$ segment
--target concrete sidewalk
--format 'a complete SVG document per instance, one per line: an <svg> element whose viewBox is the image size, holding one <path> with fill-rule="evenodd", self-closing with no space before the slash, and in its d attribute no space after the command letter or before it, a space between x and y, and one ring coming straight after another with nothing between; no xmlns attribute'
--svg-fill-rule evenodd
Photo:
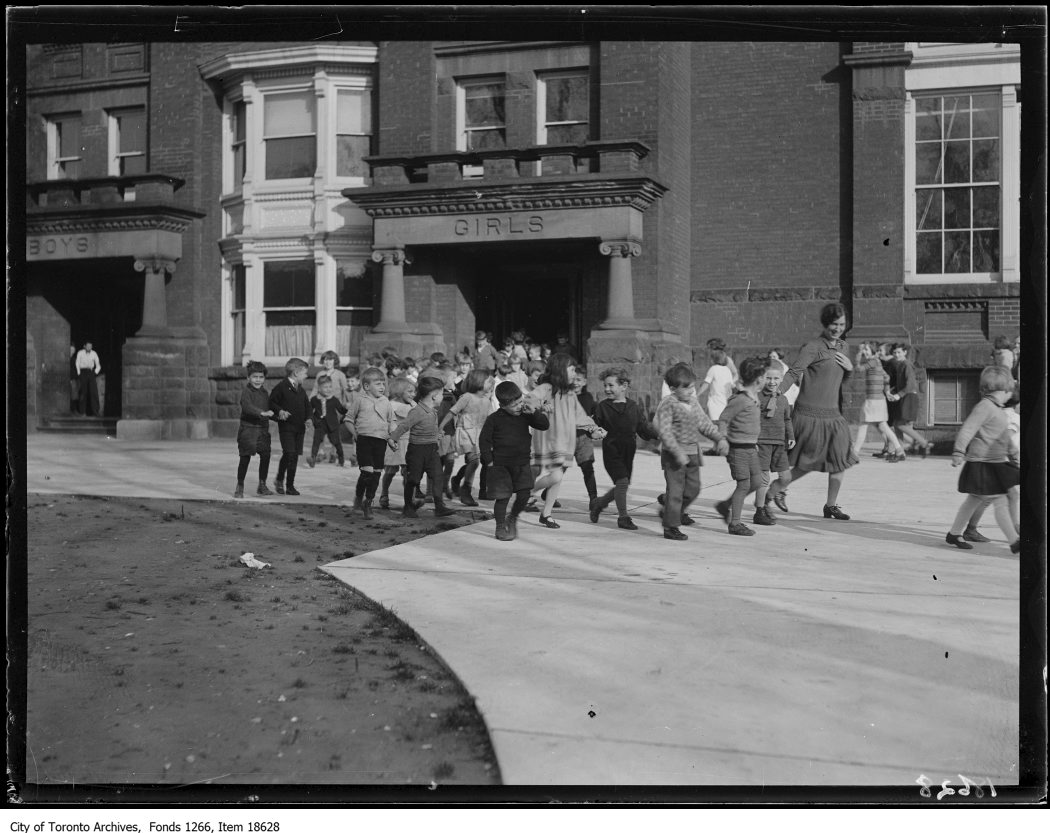
<svg viewBox="0 0 1050 833"><path fill-rule="evenodd" d="M983 531L995 542L961 552L942 540L960 500L947 457L889 465L866 456L847 476L839 502L855 518L847 523L822 519L824 475L809 475L789 489L790 513L750 538L730 536L711 506L732 491L725 459L707 458L688 542L663 540L654 502L663 485L656 455L639 453L631 497L637 533L616 529L614 512L591 525L579 470L568 472L556 531L539 527L534 513L523 517L517 542L497 542L492 520L329 564L326 571L397 613L436 649L474 695L490 730L505 783L517 785L723 785L912 785L923 775L936 784L964 775L1006 785L1018 782L1018 563L990 517ZM28 492L230 500L237 454L229 441L136 443L91 437L34 435L28 440ZM263 498L268 501L349 503L357 471L324 464L299 471L300 498ZM599 463L599 487L608 481Z"/></svg>

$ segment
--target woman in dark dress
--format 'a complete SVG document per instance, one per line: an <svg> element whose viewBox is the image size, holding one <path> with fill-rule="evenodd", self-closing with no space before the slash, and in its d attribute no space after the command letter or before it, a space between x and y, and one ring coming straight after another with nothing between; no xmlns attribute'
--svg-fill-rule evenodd
<svg viewBox="0 0 1050 833"><path fill-rule="evenodd" d="M801 388L791 416L796 444L789 452L793 482L813 471L828 472L827 500L823 508L824 517L849 521L849 516L842 512L837 502L845 471L859 461L854 452L850 428L841 410L841 390L844 381L853 370L853 365L845 351L846 311L841 304L831 303L824 306L819 317L824 330L819 337L803 345L796 360L785 376L779 389L782 393L797 383ZM775 483L770 488L773 502L783 511L787 512L786 493Z"/></svg>

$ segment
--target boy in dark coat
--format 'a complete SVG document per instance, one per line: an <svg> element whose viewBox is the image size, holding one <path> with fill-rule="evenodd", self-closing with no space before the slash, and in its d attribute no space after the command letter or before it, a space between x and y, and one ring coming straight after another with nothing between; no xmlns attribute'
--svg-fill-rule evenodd
<svg viewBox="0 0 1050 833"><path fill-rule="evenodd" d="M306 420L310 413L310 402L302 386L308 374L308 364L300 358L292 358L285 364L286 378L277 384L271 392L269 403L278 420L278 431L282 449L282 456L278 466L275 487L276 493L296 496L300 494L293 485L299 458L303 451ZM284 483L287 475L287 489Z"/></svg>
<svg viewBox="0 0 1050 833"><path fill-rule="evenodd" d="M241 412L237 440L239 460L234 498L242 498L245 479L251 458L255 454L259 454L259 481L257 494L264 496L273 494L266 485L271 452L271 439L269 431L269 420L274 414L269 405L269 393L264 387L266 376L266 366L259 362L253 361L247 365L248 383L242 393L240 402Z"/></svg>
<svg viewBox="0 0 1050 833"><path fill-rule="evenodd" d="M339 467L345 465L344 451L340 435L340 426L348 410L338 396L334 395L334 383L331 377L320 373L316 379L317 391L310 400L312 424L314 429L311 452L307 460L309 466L313 468L322 442L327 436L337 454Z"/></svg>

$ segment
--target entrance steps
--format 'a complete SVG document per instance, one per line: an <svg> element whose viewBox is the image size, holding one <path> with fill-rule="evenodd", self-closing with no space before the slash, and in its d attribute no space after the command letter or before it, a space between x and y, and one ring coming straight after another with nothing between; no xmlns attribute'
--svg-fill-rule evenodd
<svg viewBox="0 0 1050 833"><path fill-rule="evenodd" d="M118 417L94 417L69 415L67 416L54 416L42 417L37 429L42 432L63 433L85 433L111 435L116 435Z"/></svg>

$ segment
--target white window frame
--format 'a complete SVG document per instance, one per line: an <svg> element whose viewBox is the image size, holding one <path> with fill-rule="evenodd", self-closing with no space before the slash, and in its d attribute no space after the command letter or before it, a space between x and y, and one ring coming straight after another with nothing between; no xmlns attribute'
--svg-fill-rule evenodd
<svg viewBox="0 0 1050 833"><path fill-rule="evenodd" d="M47 141L47 179L52 180L67 179L65 165L71 162L83 163L83 156L61 157L60 152L61 147L60 134L61 124L75 121L79 123L78 133L81 133L80 151L82 155L83 149L83 142L82 135L83 123L82 114L70 112L45 116L45 122ZM78 172L78 178L84 172Z"/></svg>
<svg viewBox="0 0 1050 833"><path fill-rule="evenodd" d="M314 86L314 79L312 75L298 80L295 84L283 85L258 85L258 116L254 122L258 127L259 142L257 144L260 150L258 164L258 172L260 181L276 187L302 185L310 182L320 173L324 162L319 140L322 129L322 108L319 104ZM313 133L290 134L268 137L265 130L265 116L266 98L290 94L303 94L313 98ZM304 138L308 136L313 137L315 165L314 172L307 176L271 179L266 176L267 139L281 139Z"/></svg>
<svg viewBox="0 0 1050 833"><path fill-rule="evenodd" d="M119 116L134 112L141 113L144 119L148 118L145 105L138 106L121 107L107 110L108 142L108 172L110 176L121 176L122 159L140 157L147 159L147 147L140 151L121 151ZM148 122L144 131L144 141L147 141L148 133Z"/></svg>
<svg viewBox="0 0 1050 833"><path fill-rule="evenodd" d="M1016 97L1020 82L1020 50L1016 44L927 44L912 43L907 45L914 57L905 74L904 162L904 284L991 283L1019 282L1020 178L1020 105ZM963 273L917 274L916 269L916 96L997 92L1000 97L1000 271L995 273Z"/></svg>
<svg viewBox="0 0 1050 833"><path fill-rule="evenodd" d="M342 185L349 184L364 184L368 176L338 175L338 138L343 135L368 136L370 140L370 145L374 149L376 125L375 110L375 92L370 79L363 76L359 78L340 78L333 84L330 98L332 102L332 112L328 121L332 126L330 143L328 141L330 157L327 169L332 172L332 177ZM338 104L340 92L367 93L370 111L371 133L338 133Z"/></svg>
<svg viewBox="0 0 1050 833"><path fill-rule="evenodd" d="M468 129L466 125L466 90L470 87L495 84L502 85L504 92L504 104L506 108L506 78L505 75L479 76L456 79L456 149L465 153L468 149ZM463 165L462 178L477 178L483 176L484 170L482 165ZM503 129L505 135L507 130L506 115L506 110L502 127L485 128L489 130Z"/></svg>
<svg viewBox="0 0 1050 833"><path fill-rule="evenodd" d="M951 376L953 382L961 377L972 377L975 383L978 379L980 371L976 370L971 371L947 369L927 369L927 395L926 426L961 426L973 405L980 399L979 393L976 401L970 404L964 403L961 408L958 420L936 420L936 388L938 384L944 384L949 381L945 376Z"/></svg>
<svg viewBox="0 0 1050 833"><path fill-rule="evenodd" d="M588 126L588 135L590 135L591 120L590 81L591 74L589 66L572 69L537 72L536 103L536 140L538 145L548 145L547 136L549 127L571 125L584 124ZM588 85L588 110L586 119L560 122L546 122L547 85L550 80L583 77Z"/></svg>

